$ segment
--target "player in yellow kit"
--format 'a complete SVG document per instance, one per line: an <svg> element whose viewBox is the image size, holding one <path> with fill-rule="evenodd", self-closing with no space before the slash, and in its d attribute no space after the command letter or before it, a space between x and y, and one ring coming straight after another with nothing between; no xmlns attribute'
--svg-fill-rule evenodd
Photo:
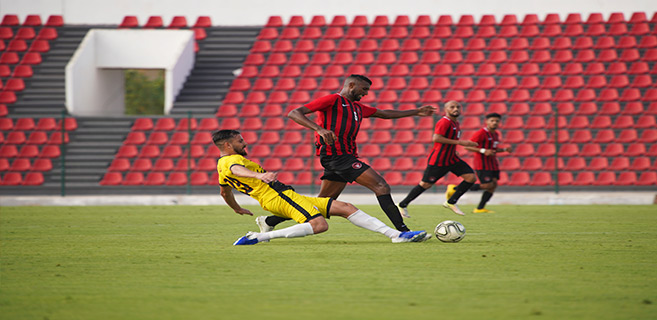
<svg viewBox="0 0 657 320"><path fill-rule="evenodd" d="M393 243L408 242L419 242L427 240L431 236L424 231L413 231L401 232L393 229L349 203L333 200L327 197L308 197L296 193L292 187L277 181L277 172L266 172L260 165L245 158L247 145L239 132L235 130L220 130L213 133L213 142L219 148L221 157L218 162L217 167L222 196L228 205L237 213L243 215L254 215L250 210L240 207L231 190L235 189L256 199L260 204L262 208L278 216L292 219L300 224L283 229L260 233L250 232L236 241L233 245L250 245L276 238L289 238L306 236L324 232L329 228L326 220L330 215L344 217L357 226L383 234L391 239Z"/></svg>

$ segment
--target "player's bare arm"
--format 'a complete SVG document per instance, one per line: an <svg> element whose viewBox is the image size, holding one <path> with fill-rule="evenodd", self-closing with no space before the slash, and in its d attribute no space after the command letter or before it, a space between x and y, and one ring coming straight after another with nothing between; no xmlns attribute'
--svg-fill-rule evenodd
<svg viewBox="0 0 657 320"><path fill-rule="evenodd" d="M230 186L220 186L220 193L224 200L234 211L235 212L241 215L253 215L253 213L247 209L241 207L237 202L234 197L234 195Z"/></svg>
<svg viewBox="0 0 657 320"><path fill-rule="evenodd" d="M478 145L474 147L469 146L464 148L466 149L466 150L477 153L481 153L485 155L486 156L492 156L494 155L501 150L500 148L496 149L488 149L480 148ZM484 152L481 151L483 150Z"/></svg>
<svg viewBox="0 0 657 320"><path fill-rule="evenodd" d="M501 148L497 148L496 152L510 152L508 153L512 152L512 148L510 145L509 147Z"/></svg>
<svg viewBox="0 0 657 320"><path fill-rule="evenodd" d="M432 142L436 143L449 144L460 145L466 147L475 147L479 145L476 142L468 140L460 140L450 139L438 134L433 134L432 138Z"/></svg>
<svg viewBox="0 0 657 320"><path fill-rule="evenodd" d="M331 145L338 139L335 133L320 126L306 116L306 114L314 112L307 107L303 106L298 108L294 109L288 113L288 117L297 123L303 126L316 132L327 144Z"/></svg>
<svg viewBox="0 0 657 320"><path fill-rule="evenodd" d="M432 106L426 105L421 107L414 110L378 110L371 116L373 117L385 119L394 119L412 116L431 116L435 112L436 108Z"/></svg>

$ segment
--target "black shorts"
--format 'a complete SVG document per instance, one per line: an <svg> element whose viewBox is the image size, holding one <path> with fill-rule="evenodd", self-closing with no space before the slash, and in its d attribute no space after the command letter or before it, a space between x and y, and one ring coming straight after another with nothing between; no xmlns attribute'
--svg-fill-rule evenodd
<svg viewBox="0 0 657 320"><path fill-rule="evenodd" d="M319 179L341 182L353 182L365 171L371 167L353 155L348 154L346 155L332 155L320 156L320 162L324 169L324 175Z"/></svg>
<svg viewBox="0 0 657 320"><path fill-rule="evenodd" d="M481 184L489 183L493 181L494 178L498 180L500 179L500 171L498 170L477 170L476 172Z"/></svg>
<svg viewBox="0 0 657 320"><path fill-rule="evenodd" d="M470 173L474 173L473 169L465 162L463 160L459 160L459 161L451 165L447 166L438 166L428 165L424 172L422 180L423 182L434 183L437 181L449 172L451 172L458 176Z"/></svg>

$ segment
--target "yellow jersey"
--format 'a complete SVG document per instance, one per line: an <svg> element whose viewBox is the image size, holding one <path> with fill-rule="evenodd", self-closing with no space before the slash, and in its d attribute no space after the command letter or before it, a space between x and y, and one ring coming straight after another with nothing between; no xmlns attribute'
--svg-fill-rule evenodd
<svg viewBox="0 0 657 320"><path fill-rule="evenodd" d="M231 168L236 165L242 166L252 171L262 173L266 172L260 165L247 159L244 156L237 154L224 156L219 159L217 165L219 184L223 186L229 186L257 200L261 205L278 197L280 192L287 190L293 190L292 187L288 186L277 181L268 184L256 178L239 177L233 174Z"/></svg>

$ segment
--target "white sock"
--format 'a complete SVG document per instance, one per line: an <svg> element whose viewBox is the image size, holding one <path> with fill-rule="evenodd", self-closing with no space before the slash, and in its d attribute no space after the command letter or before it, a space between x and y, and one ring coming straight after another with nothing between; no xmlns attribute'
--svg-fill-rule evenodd
<svg viewBox="0 0 657 320"><path fill-rule="evenodd" d="M359 210L347 217L348 220L353 224L357 226L365 229L383 234L388 237L392 239L398 237L401 233L400 231L392 229L376 218L371 216L359 209Z"/></svg>
<svg viewBox="0 0 657 320"><path fill-rule="evenodd" d="M276 238L286 238L303 237L308 235L312 235L314 234L311 224L306 222L307 223L298 224L285 228L264 233L258 233L257 236L258 241L264 241Z"/></svg>

